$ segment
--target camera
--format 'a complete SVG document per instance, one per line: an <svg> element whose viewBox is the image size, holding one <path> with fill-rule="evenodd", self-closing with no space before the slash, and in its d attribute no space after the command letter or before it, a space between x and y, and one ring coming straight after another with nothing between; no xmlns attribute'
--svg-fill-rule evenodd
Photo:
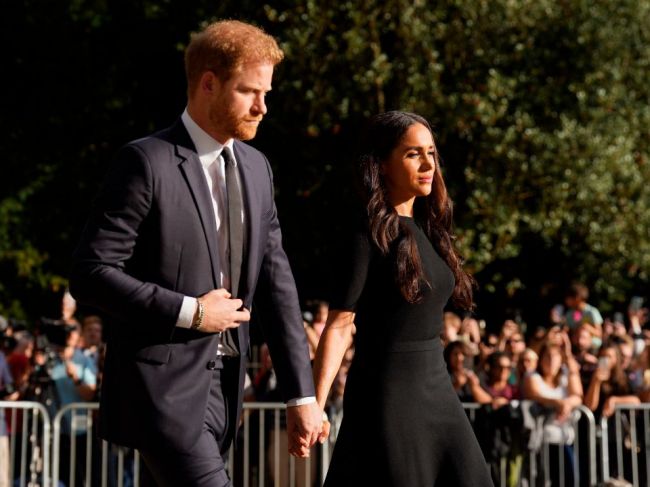
<svg viewBox="0 0 650 487"><path fill-rule="evenodd" d="M47 405L54 401L56 393L52 377L52 369L61 362L61 352L66 345L70 334L78 328L74 325L70 325L60 320L54 320L46 318L42 318L35 323L34 331L35 335L35 345L33 369L28 381L28 388L25 396L28 399L37 401Z"/></svg>
<svg viewBox="0 0 650 487"><path fill-rule="evenodd" d="M54 320L46 318L41 318L37 324L36 330L37 338L36 349L43 350L49 348L50 346L65 347L69 337L72 332L77 330L77 326L67 324L60 320Z"/></svg>

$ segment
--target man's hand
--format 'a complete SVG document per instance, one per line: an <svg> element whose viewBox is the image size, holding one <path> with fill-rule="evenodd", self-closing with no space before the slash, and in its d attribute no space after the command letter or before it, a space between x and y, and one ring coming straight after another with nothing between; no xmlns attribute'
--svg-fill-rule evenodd
<svg viewBox="0 0 650 487"><path fill-rule="evenodd" d="M304 458L309 457L310 449L320 437L323 425L322 412L316 402L297 406L289 406L286 411L288 440L290 454L297 457Z"/></svg>
<svg viewBox="0 0 650 487"><path fill-rule="evenodd" d="M250 320L250 313L247 309L242 308L243 304L242 300L238 299L231 299L231 295L226 289L216 289L205 294L199 298L204 308L204 314L200 329L200 331L211 333L221 332L227 329L239 327L242 322L246 322Z"/></svg>

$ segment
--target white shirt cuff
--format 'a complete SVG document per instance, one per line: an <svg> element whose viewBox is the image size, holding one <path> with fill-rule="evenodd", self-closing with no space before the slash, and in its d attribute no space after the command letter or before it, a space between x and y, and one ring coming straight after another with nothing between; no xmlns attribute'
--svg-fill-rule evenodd
<svg viewBox="0 0 650 487"><path fill-rule="evenodd" d="M315 403L317 401L316 400L315 396L307 396L309 397L295 398L290 400L286 402L287 407L293 407L298 406Z"/></svg>
<svg viewBox="0 0 650 487"><path fill-rule="evenodd" d="M186 328L190 328L193 320L197 305L197 302L196 298L184 296L182 304L176 323L176 327Z"/></svg>

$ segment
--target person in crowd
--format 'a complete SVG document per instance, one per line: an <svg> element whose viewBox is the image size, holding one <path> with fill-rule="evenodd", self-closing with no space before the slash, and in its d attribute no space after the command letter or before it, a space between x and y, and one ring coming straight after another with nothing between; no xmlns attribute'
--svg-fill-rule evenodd
<svg viewBox="0 0 650 487"><path fill-rule="evenodd" d="M78 326L79 322L76 317L75 314L77 310L77 306L76 301L69 291L65 290L61 300L61 316L60 321L64 324L69 325L73 325Z"/></svg>
<svg viewBox="0 0 650 487"><path fill-rule="evenodd" d="M19 393L22 398L28 386L30 375L32 371L31 361L34 350L34 338L29 332L25 331L15 332L16 345L7 358L7 362L11 372L15 388Z"/></svg>
<svg viewBox="0 0 650 487"><path fill-rule="evenodd" d="M316 403L308 351L294 278L282 242L281 230L273 195L272 169L264 154L244 142L253 139L267 110L265 98L272 86L274 69L285 56L275 40L259 28L238 20L214 21L192 36L186 50L187 107L172 126L129 143L117 153L74 254L70 288L79 301L105 312L111 321L100 404L100 436L118 444L137 447L150 474L159 485L229 485L226 460L241 415L251 306L255 295L256 307L265 318L261 320L287 407L289 446L293 455L306 457L322 430L322 412ZM175 398L183 397L183 415Z"/></svg>
<svg viewBox="0 0 650 487"><path fill-rule="evenodd" d="M481 388L490 396L492 407L497 409L508 404L512 401L520 398L519 386L511 384L511 376L513 368L513 363L508 353L496 351L487 359L486 374L486 379Z"/></svg>
<svg viewBox="0 0 650 487"><path fill-rule="evenodd" d="M614 412L617 404L640 404L640 398L635 394L629 379L623 367L623 360L620 349L612 341L601 348L598 358L598 364L585 395L585 405L598 416L610 417Z"/></svg>
<svg viewBox="0 0 650 487"><path fill-rule="evenodd" d="M474 371L466 366L467 359L466 346L465 342L458 340L448 344L444 351L444 358L447 365L447 370L453 386L461 402L477 402L483 404L491 402L491 396L480 386L480 379Z"/></svg>
<svg viewBox="0 0 650 487"><path fill-rule="evenodd" d="M522 334L519 325L515 321L511 319L506 319L502 325L499 336L497 348L500 351L505 351L508 340L515 334Z"/></svg>
<svg viewBox="0 0 650 487"><path fill-rule="evenodd" d="M472 314L467 314L462 320L459 334L459 338L466 342L471 346L472 350L478 353L478 345L481 340L481 331L479 322Z"/></svg>
<svg viewBox="0 0 650 487"><path fill-rule="evenodd" d="M492 353L496 351L498 344L498 336L493 333L485 333L482 337L478 345L478 354L476 358L476 363L474 369L479 371L485 369L488 358Z"/></svg>
<svg viewBox="0 0 650 487"><path fill-rule="evenodd" d="M58 401L58 409L65 405L75 402L91 401L95 399L96 385L96 366L83 352L78 346L81 336L81 332L78 326L72 325L66 328L66 345L58 350L59 354L58 358L53 365L50 371L50 375L56 389Z"/></svg>
<svg viewBox="0 0 650 487"><path fill-rule="evenodd" d="M576 329L572 330L571 336L574 356L580 367L580 373L583 390L587 389L591 380L592 375L596 368L598 358L593 352L593 346L594 344L591 326L584 324L580 324Z"/></svg>
<svg viewBox="0 0 650 487"><path fill-rule="evenodd" d="M518 377L517 370L521 357L526 348L526 344L525 339L522 333L516 330L507 340L505 346L505 352L508 356L512 364L509 381L511 385L517 384Z"/></svg>
<svg viewBox="0 0 650 487"><path fill-rule="evenodd" d="M462 320L459 315L451 311L446 311L443 315L443 331L441 335L442 342L446 346L450 343L459 339L460 329L461 331Z"/></svg>
<svg viewBox="0 0 650 487"><path fill-rule="evenodd" d="M565 303L567 307L565 317L565 321L570 330L574 330L578 325L582 324L588 327L593 336L594 345L597 349L602 341L603 334L602 329L603 319L598 309L587 302L589 295L589 290L583 283L573 282L570 286L565 296Z"/></svg>
<svg viewBox="0 0 650 487"><path fill-rule="evenodd" d="M49 345L55 355L54 359L47 358L48 362L41 365L43 373L49 374L50 386L53 391L40 397L52 418L63 408L69 404L83 402L90 402L96 399L96 387L97 383L95 366L89 358L85 356L79 345L81 335L80 324L59 324L60 330L60 335L64 337L64 346L53 343ZM75 485L81 485L85 476L85 458L86 438L89 433L86 429L83 412L77 416L77 421L73 421L73 415L69 413L64 416L62 424L61 451L59 466L60 470L60 477L67 487L71 487L70 457L72 453L70 446L73 441L76 445L75 480ZM93 468L96 477L99 473L95 466Z"/></svg>
<svg viewBox="0 0 650 487"><path fill-rule="evenodd" d="M477 411L473 426L485 455L490 464L495 485L502 475L506 477L505 484L511 487L518 485L521 469L522 460L521 449L519 414L518 410L520 395L518 386L511 384L511 372L513 365L509 355L502 351L494 351L487 359L484 369L485 373L478 373L482 380L480 385L482 392L477 393L479 400L484 406ZM482 391L486 393L483 398Z"/></svg>
<svg viewBox="0 0 650 487"><path fill-rule="evenodd" d="M315 309L313 323L312 321L312 326L320 337L325 327L329 310L329 302L322 300L317 300L314 304Z"/></svg>
<svg viewBox="0 0 650 487"><path fill-rule="evenodd" d="M582 404L583 392L579 374L579 365L572 355L569 347L562 347L550 342L543 346L539 356L537 371L526 378L523 385L523 394L526 399L531 399L546 407L555 410L554 425L565 422L573 409ZM558 440L557 431L550 430L549 436Z"/></svg>
<svg viewBox="0 0 650 487"><path fill-rule="evenodd" d="M565 334L565 347L549 341L543 346L540 352L537 371L525 379L523 388L524 398L532 400L551 411L550 415L544 425L544 439L549 445L549 456L552 485L559 485L560 472L557 465L559 456L563 454L565 458L564 465L565 485L573 485L573 471L570 467L573 463L573 452L572 445L575 436L575 432L569 420L572 411L582 404L583 391L579 373L579 366L571 353L569 337Z"/></svg>
<svg viewBox="0 0 650 487"><path fill-rule="evenodd" d="M84 355L90 359L94 365L95 369L95 373L97 376L100 355L102 344L102 332L103 326L101 318L96 315L88 315L82 321L82 333L80 343Z"/></svg>
<svg viewBox="0 0 650 487"><path fill-rule="evenodd" d="M326 328L322 335L314 365L317 401L324 406L350 340L352 324L356 324L355 353L346 384L343 419L325 483L327 487L370 485L397 486L429 486L433 485L488 486L492 483L486 463L466 415L445 372L440 334L443 330L443 310L449 298L460 309L471 309L472 279L464 270L451 241L451 202L448 198L430 125L425 119L412 113L393 111L372 117L361 160L365 210L352 235L347 256L340 260L340 268Z"/></svg>
<svg viewBox="0 0 650 487"><path fill-rule="evenodd" d="M638 389L640 401L645 403L650 402L650 344L648 344L644 350L639 358L639 368L643 371L642 382Z"/></svg>
<svg viewBox="0 0 650 487"><path fill-rule="evenodd" d="M538 362L539 358L537 353L531 348L526 348L522 354L520 359L517 365L517 374L519 387L521 393L521 388L526 378L536 372L538 366Z"/></svg>
<svg viewBox="0 0 650 487"><path fill-rule="evenodd" d="M313 360L319 341L327 319L328 308L329 306L327 302L328 301L318 300L311 305L314 307L313 319L309 321L305 318L304 323L305 331L310 351L310 359ZM304 313L307 315L312 313Z"/></svg>
<svg viewBox="0 0 650 487"><path fill-rule="evenodd" d="M628 309L628 316L630 325L629 330L629 335L634 339L634 353L636 357L640 356L646 347L646 340L650 337L650 333L644 329L648 319L648 308L642 307L642 299L640 302L640 298L636 297L631 299L632 300Z"/></svg>
<svg viewBox="0 0 650 487"><path fill-rule="evenodd" d="M9 487L10 483L9 474L10 454L8 433L4 410L0 408L0 487ZM4 351L0 349L0 401L13 401L18 399L19 393L15 389L12 376ZM4 337L0 332L0 341Z"/></svg>

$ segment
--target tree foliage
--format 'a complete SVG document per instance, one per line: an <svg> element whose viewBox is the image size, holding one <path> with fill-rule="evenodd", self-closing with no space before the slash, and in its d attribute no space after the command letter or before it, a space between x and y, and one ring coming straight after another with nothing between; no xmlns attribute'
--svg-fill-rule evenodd
<svg viewBox="0 0 650 487"><path fill-rule="evenodd" d="M259 2L156 1L115 2L78 0L64 4L25 1L18 7L4 7L8 48L14 69L2 97L8 156L0 183L0 306L17 313L45 290L64 284L69 255L107 162L120 144L169 124L183 109L185 91L181 50L201 21L232 16L257 23L281 40L287 56L275 79L268 118L255 144L268 153L275 168L278 202L287 244L304 298L323 294L329 244L338 237L338 218L351 201L355 141L366 118L377 111L400 108L416 111L433 122L449 188L455 199L459 245L480 282L483 307L501 310L509 300L526 307L570 278L586 280L602 298L614 304L634 287L647 286L650 269L650 170L649 165L650 87L650 1L597 2L582 0L449 0L438 2L395 0L350 2L275 1L261 8Z"/></svg>

